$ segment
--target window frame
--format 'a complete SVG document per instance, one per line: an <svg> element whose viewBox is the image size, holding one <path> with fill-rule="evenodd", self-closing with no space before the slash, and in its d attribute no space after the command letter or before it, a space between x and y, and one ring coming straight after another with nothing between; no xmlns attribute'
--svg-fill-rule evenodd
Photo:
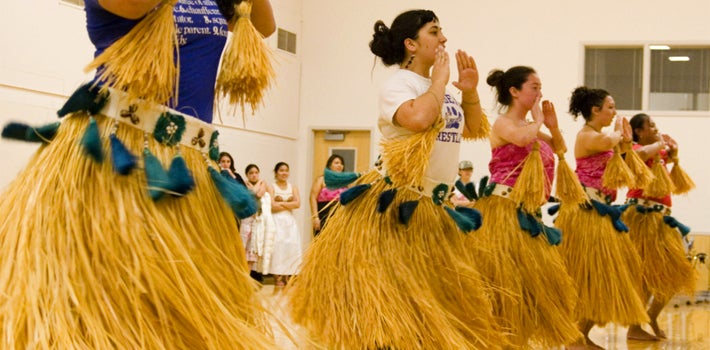
<svg viewBox="0 0 710 350"><path fill-rule="evenodd" d="M710 117L710 110L700 111L660 110L649 110L651 82L651 45L667 45L671 47L682 48L710 48L710 41L671 41L585 41L581 42L579 59L580 64L578 79L582 85L585 81L585 60L587 48L596 49L635 49L642 48L643 53L642 62L641 82L642 86L641 97L641 110L618 110L620 115L632 115L640 112L653 113L653 117Z"/></svg>

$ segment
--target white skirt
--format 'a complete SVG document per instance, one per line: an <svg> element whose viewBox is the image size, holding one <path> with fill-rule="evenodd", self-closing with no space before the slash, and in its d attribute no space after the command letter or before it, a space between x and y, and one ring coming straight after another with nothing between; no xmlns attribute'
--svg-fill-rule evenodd
<svg viewBox="0 0 710 350"><path fill-rule="evenodd" d="M290 211L282 211L273 214L276 230L273 242L273 250L269 272L275 275L294 275L298 273L302 258L302 251L301 236L296 219Z"/></svg>

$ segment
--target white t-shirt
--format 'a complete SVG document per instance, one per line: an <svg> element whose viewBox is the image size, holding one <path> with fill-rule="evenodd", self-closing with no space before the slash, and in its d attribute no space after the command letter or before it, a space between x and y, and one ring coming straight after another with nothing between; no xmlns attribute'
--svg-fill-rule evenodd
<svg viewBox="0 0 710 350"><path fill-rule="evenodd" d="M434 144L429 164L425 172L426 180L437 183L443 183L452 186L458 175L458 162L464 122L464 114L460 104L447 92L444 97L442 115L445 121L445 125L440 131ZM431 85L431 80L406 69L400 69L383 84L380 94L380 116L378 122L378 126L385 140L401 136L414 134L414 132L394 124L393 118L395 113L402 104L425 93ZM430 192L425 194L431 196Z"/></svg>

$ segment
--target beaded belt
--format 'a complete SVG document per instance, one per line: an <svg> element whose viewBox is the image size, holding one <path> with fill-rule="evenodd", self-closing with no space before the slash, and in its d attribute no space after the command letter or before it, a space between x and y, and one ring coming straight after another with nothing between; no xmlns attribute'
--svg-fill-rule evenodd
<svg viewBox="0 0 710 350"><path fill-rule="evenodd" d="M642 198L627 198L626 202L627 204L638 205L645 207L650 211L655 211L663 213L665 215L671 215L671 209L670 207L658 202Z"/></svg>
<svg viewBox="0 0 710 350"><path fill-rule="evenodd" d="M208 153L210 149L218 147L217 142L217 131L212 125L193 117L161 105L144 103L129 100L126 93L109 88L109 100L99 113L120 122L153 134L159 142L171 146L178 144L195 149L203 153Z"/></svg>
<svg viewBox="0 0 710 350"><path fill-rule="evenodd" d="M511 193L513 189L513 187L497 183L495 183L495 187L493 189L490 195L494 195L509 199Z"/></svg>
<svg viewBox="0 0 710 350"><path fill-rule="evenodd" d="M608 204L611 202L610 201L606 195L599 189L598 189L591 187L584 186L583 188L590 199L595 200L602 203Z"/></svg>

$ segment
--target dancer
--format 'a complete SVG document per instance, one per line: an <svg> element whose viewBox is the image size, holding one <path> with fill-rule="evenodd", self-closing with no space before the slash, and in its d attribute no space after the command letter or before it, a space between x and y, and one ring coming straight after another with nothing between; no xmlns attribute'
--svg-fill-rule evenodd
<svg viewBox="0 0 710 350"><path fill-rule="evenodd" d="M690 230L671 216L671 193L673 185L669 180L665 165L671 162L675 163L674 167L678 167L677 160L678 145L675 140L666 134L660 134L654 121L646 114L641 113L634 116L630 121L633 133L634 149L653 171L656 178L646 189L631 189L627 194L627 203L631 205L623 214L623 221L628 225L631 239L634 243L642 261L641 274L643 281L643 300L650 303L647 313L650 319L650 325L657 338L665 339L666 335L659 326L657 318L667 303L679 292L694 293L695 276L693 267L687 258L682 238ZM643 333L641 325L637 324L630 327L627 335L628 339L647 340L637 335Z"/></svg>
<svg viewBox="0 0 710 350"><path fill-rule="evenodd" d="M227 21L213 1L202 2L199 15L181 4L173 7L174 1L84 0L89 34L98 54L123 38L151 39L159 37L132 35L144 29L171 28L176 24L181 35L178 102L170 108L149 102L159 100L152 91L140 91L147 100L132 99L120 89L100 92L90 84L78 89L59 113L63 121L48 133L46 128L27 129L45 142L26 167L0 197L0 258L4 263L0 273L0 348L13 349L248 349L274 347L269 325L245 263L244 251L233 233L239 232L232 211L218 189L240 189L217 170L216 131L212 124L213 89L219 58L226 41ZM267 36L275 30L269 1L254 0L252 22ZM145 26L142 18L154 20L156 14L166 14L169 23L159 27ZM235 201L232 209L244 214L251 212L250 201ZM3 136L10 136L22 126L14 123L3 130ZM199 30L200 34L186 34L186 25ZM133 41L135 50L148 49ZM230 1L224 1L226 10L235 5ZM140 81L153 79L137 75Z"/></svg>
<svg viewBox="0 0 710 350"><path fill-rule="evenodd" d="M572 280L567 274L563 261L555 245L559 244L560 233L541 224L540 206L545 203L550 193L555 163L552 147L564 149L564 141L557 125L557 118L552 104L546 100L541 107L541 80L531 67L515 66L506 71L494 70L488 76L487 83L496 89L497 101L507 109L493 124L490 139L492 158L489 164L491 183L474 207L480 210L484 218L483 225L479 231L466 237L469 249L481 249L476 259L481 273L497 289L492 295L494 311L504 329L510 331L509 339L514 347L526 347L529 342L549 347L571 343L581 337L572 317L576 299ZM539 131L544 123L552 136ZM532 114L532 122L525 120L528 112Z"/></svg>
<svg viewBox="0 0 710 350"><path fill-rule="evenodd" d="M594 325L602 326L609 322L626 325L648 322L644 303L640 297L641 280L639 274L640 260L627 233L628 229L620 220L621 211L610 206L616 196L616 191L602 186L602 177L609 161L614 154L614 148L623 142L631 142L630 128L623 128L628 123L623 117L617 116L613 132L603 133L601 129L611 124L616 114L615 101L606 90L578 87L573 92L570 100L569 111L576 119L580 114L586 122L577 134L575 145L576 173L588 196L588 201L585 205L563 204L554 224L565 234L560 249L570 275L575 281L579 298L575 311L575 318L584 338L568 348L602 349L589 339L589 332ZM635 337L651 340L656 337L644 332Z"/></svg>
<svg viewBox="0 0 710 350"><path fill-rule="evenodd" d="M462 92L463 103L459 104L445 89L449 79L449 57L445 49L446 40L436 15L429 10L412 10L400 14L388 28L382 21L376 21L370 49L386 66L397 65L401 68L385 82L381 91L379 128L383 134L381 166L362 176L355 186L340 195L340 205L306 255L301 273L293 279L289 293L293 319L304 327L315 341L327 348L370 349L462 349L499 348L505 344L490 313L491 307L473 261L474 254L464 248L460 223L468 232L476 227L471 208L464 212L472 216L466 218L444 201L456 177L456 166L462 137L471 137L480 132L483 116L477 92L478 72L473 58L461 50L456 53L458 80L452 84ZM455 222L447 213L458 217Z"/></svg>

